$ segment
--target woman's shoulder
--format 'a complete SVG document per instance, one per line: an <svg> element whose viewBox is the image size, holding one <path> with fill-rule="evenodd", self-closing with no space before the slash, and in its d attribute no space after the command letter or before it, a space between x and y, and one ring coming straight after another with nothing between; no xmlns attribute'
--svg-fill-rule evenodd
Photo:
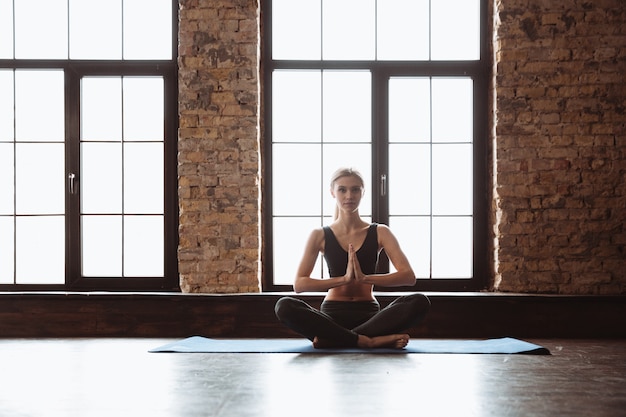
<svg viewBox="0 0 626 417"><path fill-rule="evenodd" d="M323 239L324 237L325 232L325 228L323 227L313 229L310 233L310 239Z"/></svg>
<svg viewBox="0 0 626 417"><path fill-rule="evenodd" d="M392 231L388 225L382 224L375 224L379 241L383 242L388 239L394 237L394 235Z"/></svg>
<svg viewBox="0 0 626 417"><path fill-rule="evenodd" d="M375 227L379 233L381 231L384 233L391 233L391 229L386 224L378 223L373 223L369 226L371 227Z"/></svg>
<svg viewBox="0 0 626 417"><path fill-rule="evenodd" d="M315 249L317 251L323 251L324 245L325 236L323 228L316 228L311 231L309 235L308 240L307 247L311 250Z"/></svg>

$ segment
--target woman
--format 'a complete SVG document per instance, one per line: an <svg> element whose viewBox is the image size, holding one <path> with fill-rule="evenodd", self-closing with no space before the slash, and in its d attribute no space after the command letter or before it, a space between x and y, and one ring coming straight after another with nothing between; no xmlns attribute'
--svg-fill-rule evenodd
<svg viewBox="0 0 626 417"><path fill-rule="evenodd" d="M329 226L314 230L309 237L294 283L295 293L328 291L318 311L303 301L292 297L282 297L276 304L275 311L279 320L288 327L312 341L315 348L339 347L390 348L402 349L409 343L409 336L405 331L421 321L430 307L430 302L426 296L419 294L400 297L382 310L373 293L374 285L384 287L410 286L415 283L415 275L397 240L389 228L383 224L368 223L361 219L358 208L364 193L364 180L357 171L344 168L335 172L331 180L331 194L336 199L335 221ZM324 257L329 268L330 279L322 279L310 277L320 252ZM392 273L376 274L376 268L379 254L383 248L397 271Z"/></svg>

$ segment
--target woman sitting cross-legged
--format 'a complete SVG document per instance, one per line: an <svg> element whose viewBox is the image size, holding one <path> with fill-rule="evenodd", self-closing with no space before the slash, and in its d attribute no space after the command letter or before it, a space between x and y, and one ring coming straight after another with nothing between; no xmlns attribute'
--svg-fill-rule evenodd
<svg viewBox="0 0 626 417"><path fill-rule="evenodd" d="M399 297L382 310L373 293L374 286L387 287L410 286L415 283L415 275L395 236L386 225L365 222L359 215L359 205L364 192L364 180L357 171L350 169L340 169L332 176L331 193L336 201L335 221L329 226L313 230L309 237L294 283L295 293L328 291L319 310L294 297L284 297L278 300L275 307L276 316L283 324L312 341L315 348L359 347L364 348L405 348L409 341L407 330L420 322L430 309L430 301L425 295L417 293ZM315 278L310 276L321 252L329 268L330 279ZM379 274L376 270L379 255L383 248L395 268L395 272Z"/></svg>

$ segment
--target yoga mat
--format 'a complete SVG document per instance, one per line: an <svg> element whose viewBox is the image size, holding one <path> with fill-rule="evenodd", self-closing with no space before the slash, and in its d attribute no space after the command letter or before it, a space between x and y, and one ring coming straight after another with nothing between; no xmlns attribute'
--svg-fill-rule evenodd
<svg viewBox="0 0 626 417"><path fill-rule="evenodd" d="M393 349L389 348L375 349L348 348L334 349L315 349L309 340L297 338L293 339L214 339L198 336L194 336L149 350L151 353L163 352L196 353L374 353L392 353L396 354L421 353L509 354L550 354L549 350L541 346L510 337L482 340L432 339L411 339L409 343L405 349Z"/></svg>

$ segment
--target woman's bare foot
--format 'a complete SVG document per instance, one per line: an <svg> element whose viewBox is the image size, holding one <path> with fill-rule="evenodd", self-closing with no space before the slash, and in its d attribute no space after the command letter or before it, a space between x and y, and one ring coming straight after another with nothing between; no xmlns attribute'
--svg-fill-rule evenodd
<svg viewBox="0 0 626 417"><path fill-rule="evenodd" d="M393 334L383 336L369 337L362 335L358 335L357 347L370 349L379 348L389 348L402 349L406 347L409 342L410 336L407 334ZM313 347L317 349L332 348L336 348L341 346L322 340L317 337L315 337L313 341Z"/></svg>
<svg viewBox="0 0 626 417"><path fill-rule="evenodd" d="M409 342L410 338L409 334L393 334L389 335L372 337L371 338L360 334L357 342L357 346L363 348L389 348L402 349L406 347Z"/></svg>
<svg viewBox="0 0 626 417"><path fill-rule="evenodd" d="M332 347L331 344L325 342L321 340L316 336L313 341L313 347L317 349L329 348Z"/></svg>

